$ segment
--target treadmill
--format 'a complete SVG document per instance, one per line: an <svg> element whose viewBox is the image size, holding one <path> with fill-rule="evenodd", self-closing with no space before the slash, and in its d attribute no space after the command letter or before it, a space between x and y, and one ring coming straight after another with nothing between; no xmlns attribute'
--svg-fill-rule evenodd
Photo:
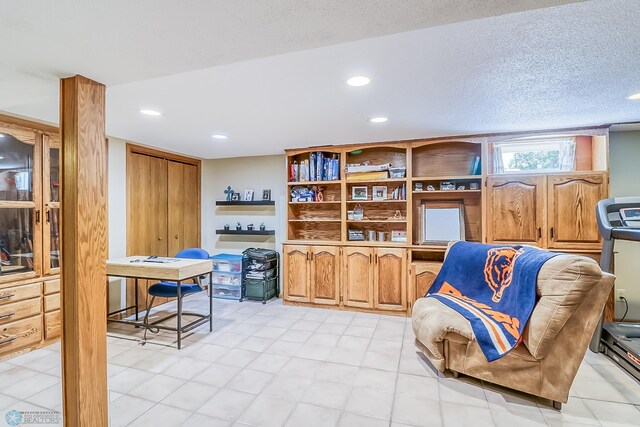
<svg viewBox="0 0 640 427"><path fill-rule="evenodd" d="M615 240L640 241L640 197L623 197L602 200L597 204L596 213L599 231L603 238L603 247L600 262L600 266L603 271L611 272L614 253ZM604 324L602 316L590 345L590 350L596 353L603 352L634 377L640 381L640 323L608 322Z"/></svg>

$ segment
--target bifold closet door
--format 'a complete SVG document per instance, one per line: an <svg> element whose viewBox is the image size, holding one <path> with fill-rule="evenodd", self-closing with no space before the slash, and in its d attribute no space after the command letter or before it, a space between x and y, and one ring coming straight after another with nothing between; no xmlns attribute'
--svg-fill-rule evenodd
<svg viewBox="0 0 640 427"><path fill-rule="evenodd" d="M128 255L168 256L167 216L168 180L167 160L138 153L131 153L128 160L128 208L127 229ZM138 292L138 305L141 310L145 310L146 290L147 281L141 281ZM128 290L128 299L129 305L133 305L134 288L130 279ZM165 302L167 300L159 298L157 304Z"/></svg>
<svg viewBox="0 0 640 427"><path fill-rule="evenodd" d="M198 168L193 165L168 160L168 204L167 208L168 228L168 255L173 256L181 250L199 246L199 185Z"/></svg>

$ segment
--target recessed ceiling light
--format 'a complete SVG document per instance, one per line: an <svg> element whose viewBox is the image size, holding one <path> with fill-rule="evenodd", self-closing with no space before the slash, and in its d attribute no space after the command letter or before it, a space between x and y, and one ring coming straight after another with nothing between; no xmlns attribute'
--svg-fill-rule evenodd
<svg viewBox="0 0 640 427"><path fill-rule="evenodd" d="M141 113L145 115L152 116L159 116L162 114L158 111L149 109L141 109L140 112Z"/></svg>
<svg viewBox="0 0 640 427"><path fill-rule="evenodd" d="M0 134L0 138L4 138L6 136L4 134Z"/></svg>
<svg viewBox="0 0 640 427"><path fill-rule="evenodd" d="M0 156L0 160L3 160L5 158L2 156Z"/></svg>
<svg viewBox="0 0 640 427"><path fill-rule="evenodd" d="M225 140L229 137L227 135L221 134L214 134L213 133L212 138L220 140Z"/></svg>
<svg viewBox="0 0 640 427"><path fill-rule="evenodd" d="M369 78L365 76L353 76L347 80L347 84L350 86L355 87L360 87L368 85L370 82L370 78Z"/></svg>
<svg viewBox="0 0 640 427"><path fill-rule="evenodd" d="M373 117L368 120L372 123L383 123L388 121L388 117L382 116L376 116L378 117Z"/></svg>
<svg viewBox="0 0 640 427"><path fill-rule="evenodd" d="M640 92L631 95L627 97L627 99L632 100L640 100Z"/></svg>

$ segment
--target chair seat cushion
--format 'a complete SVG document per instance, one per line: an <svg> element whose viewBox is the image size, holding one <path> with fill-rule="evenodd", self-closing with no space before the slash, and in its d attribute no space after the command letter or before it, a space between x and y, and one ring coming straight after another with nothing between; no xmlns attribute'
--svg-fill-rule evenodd
<svg viewBox="0 0 640 427"><path fill-rule="evenodd" d="M164 297L168 298L177 297L177 284L174 282L159 282L149 287L148 292L151 295L158 297ZM184 295L201 291L202 290L198 284L192 283L182 283L181 286L181 295Z"/></svg>

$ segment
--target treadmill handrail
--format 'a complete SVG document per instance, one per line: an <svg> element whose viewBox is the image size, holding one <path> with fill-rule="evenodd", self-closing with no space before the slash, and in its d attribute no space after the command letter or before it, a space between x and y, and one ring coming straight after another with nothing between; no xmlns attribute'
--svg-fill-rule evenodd
<svg viewBox="0 0 640 427"><path fill-rule="evenodd" d="M596 215L599 231L604 240L611 240L611 233L614 227L609 220L608 214L613 211L618 211L622 208L629 207L640 207L640 197L618 197L616 198L611 198L602 200L597 203L596 210ZM619 226L614 228L620 228Z"/></svg>

